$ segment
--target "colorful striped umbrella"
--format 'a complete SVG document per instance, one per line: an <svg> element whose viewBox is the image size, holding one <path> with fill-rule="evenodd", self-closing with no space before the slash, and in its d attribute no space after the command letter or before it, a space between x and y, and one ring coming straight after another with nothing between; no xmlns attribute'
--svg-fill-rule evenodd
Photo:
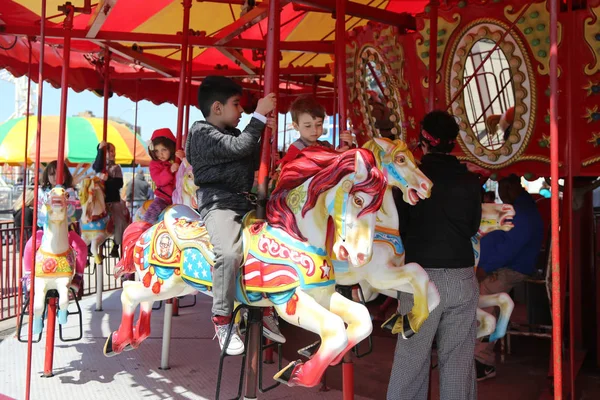
<svg viewBox="0 0 600 400"><path fill-rule="evenodd" d="M103 137L103 120L99 118L75 117L67 117L67 134L65 148L66 159L73 164L86 163L93 163L97 153L97 147ZM107 141L115 145L116 151L116 163L121 164L131 164L134 159L134 141L138 140L135 146L135 162L144 166L148 165L151 160L146 151L146 145L139 135L135 139L135 134L125 125L109 120L108 124ZM22 117L9 120L0 125L0 163L22 164L24 155L26 118ZM59 132L59 116L45 116L42 121L41 162L49 162L57 159ZM29 139L27 160L28 164L35 162L37 116L29 116Z"/></svg>

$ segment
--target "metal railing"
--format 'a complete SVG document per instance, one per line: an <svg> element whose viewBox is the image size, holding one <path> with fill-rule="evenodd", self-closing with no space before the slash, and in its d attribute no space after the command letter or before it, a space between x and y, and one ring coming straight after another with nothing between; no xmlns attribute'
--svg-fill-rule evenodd
<svg viewBox="0 0 600 400"><path fill-rule="evenodd" d="M19 314L19 276L24 276L24 267L20 274L18 269L21 268L21 252L18 251L18 239L20 232L20 228L14 228L12 223L0 222L0 321L15 317ZM105 274L102 291L107 291L122 288L121 280L114 279L113 271L118 259L107 256L113 244L112 239L108 239L101 248L102 254L105 258L102 266L94 267L91 257L88 257L88 265L85 270L83 282L83 296L97 293L96 276L98 272ZM26 228L26 238L31 237L31 227Z"/></svg>

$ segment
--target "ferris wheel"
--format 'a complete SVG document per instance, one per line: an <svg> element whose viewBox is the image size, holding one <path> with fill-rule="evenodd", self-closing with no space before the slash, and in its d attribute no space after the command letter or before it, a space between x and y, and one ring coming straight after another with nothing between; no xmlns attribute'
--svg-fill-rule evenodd
<svg viewBox="0 0 600 400"><path fill-rule="evenodd" d="M28 115L33 115L35 110L37 109L37 97L38 85L32 81L31 84L31 92L29 110L27 110L27 89L28 81L26 76L24 76L17 78L12 75L6 70L0 70L0 80L1 80L15 84L15 96L14 105L15 107L13 112L8 119L19 118Z"/></svg>

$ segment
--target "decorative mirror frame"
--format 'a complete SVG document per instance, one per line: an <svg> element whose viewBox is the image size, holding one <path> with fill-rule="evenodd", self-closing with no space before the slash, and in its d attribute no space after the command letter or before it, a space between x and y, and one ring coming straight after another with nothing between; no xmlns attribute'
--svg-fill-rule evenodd
<svg viewBox="0 0 600 400"><path fill-rule="evenodd" d="M459 143L464 153L471 156L469 160L489 169L500 169L518 161L520 156L525 151L530 140L534 129L536 110L536 94L535 79L530 59L526 49L520 37L513 33L507 33L499 47L503 52L508 62L513 83L514 103L515 114L513 125L507 141L500 147L494 150L488 149L480 143L468 120L465 103L465 94L464 90L450 106L453 114L460 118L460 125ZM488 39L498 43L509 27L500 21L491 19L478 19L465 26L455 39L449 54L446 70L446 98L449 103L463 85L464 79L466 60L473 46L481 39Z"/></svg>
<svg viewBox="0 0 600 400"><path fill-rule="evenodd" d="M389 118L394 126L390 131L398 138L404 140L406 135L402 125L405 120L403 110L399 103L400 94L397 89L399 83L390 70L384 58L377 49L370 45L365 45L358 50L355 65L358 67L354 69L355 79L355 88L357 92L357 96L360 106L359 110L363 117L363 123L367 132L370 137L381 137L380 130L375 127L376 121L372 114L373 106L369 104L369 88L366 80L368 65L369 61L375 64L375 69L381 72L381 77L385 86L382 94L387 98L387 102L383 105L391 111Z"/></svg>

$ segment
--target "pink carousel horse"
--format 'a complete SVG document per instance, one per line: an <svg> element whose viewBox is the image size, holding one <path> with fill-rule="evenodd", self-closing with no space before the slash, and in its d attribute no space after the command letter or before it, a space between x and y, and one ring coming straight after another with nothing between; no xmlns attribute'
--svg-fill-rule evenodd
<svg viewBox="0 0 600 400"><path fill-rule="evenodd" d="M48 214L43 231L38 231L35 238L37 251L34 264L31 257L32 255L33 237L28 240L24 250L24 265L26 274L30 276L34 268L35 290L33 301L34 309L33 334L39 334L43 328L43 315L47 290L57 290L59 295L58 306L59 306L58 319L60 324L66 323L69 298L69 288L71 287L77 292L81 284L87 258L87 246L77 233L68 230L67 205L67 193L62 187L58 186L51 190L44 205Z"/></svg>
<svg viewBox="0 0 600 400"><path fill-rule="evenodd" d="M367 308L335 292L335 274L326 249L328 219L332 219L335 232L331 239L336 257L357 266L365 265L371 258L376 212L381 205L386 184L383 174L376 168L372 153L361 148L341 153L310 147L297 159L287 164L267 206L267 222L254 220L251 213L246 216L243 229L245 260L238 273L236 301L260 307L274 306L281 318L292 324L321 335L322 344L314 357L305 363L296 360L276 374L274 378L293 386L313 386L318 385L326 368L341 361L344 354L372 332L372 324ZM151 227L144 223L134 223L125 232L125 257L121 262L125 273L135 268L141 280L125 282L121 298L123 310L121 326L107 338L104 350L107 357L121 352L128 346L135 348L150 334L150 315L153 302L198 291L207 291L212 285L213 255L208 235L196 212L186 206L176 205L165 212L163 221ZM139 303L141 307L139 319L134 327L134 312Z"/></svg>

